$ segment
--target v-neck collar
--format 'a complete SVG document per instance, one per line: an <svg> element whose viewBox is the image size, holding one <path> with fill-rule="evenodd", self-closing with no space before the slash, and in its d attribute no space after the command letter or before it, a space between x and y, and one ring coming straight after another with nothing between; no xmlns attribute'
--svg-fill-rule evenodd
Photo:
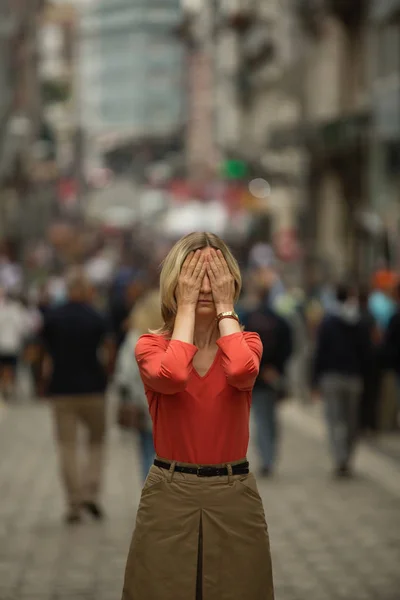
<svg viewBox="0 0 400 600"><path fill-rule="evenodd" d="M207 378L216 366L218 357L220 352L220 348L218 346L218 348L212 363L207 371L204 375L200 375L197 371L193 364L192 366L193 370L193 371L196 376L201 380L203 380Z"/></svg>

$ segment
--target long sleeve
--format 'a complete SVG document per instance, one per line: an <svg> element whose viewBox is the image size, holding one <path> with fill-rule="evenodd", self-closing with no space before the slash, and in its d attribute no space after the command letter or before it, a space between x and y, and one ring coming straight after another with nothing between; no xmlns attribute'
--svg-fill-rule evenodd
<svg viewBox="0 0 400 600"><path fill-rule="evenodd" d="M135 348L135 355L143 382L145 386L155 392L170 395L184 391L193 368L192 364L193 358L197 351L196 346L177 340L166 341L162 336L148 334L141 336Z"/></svg>
<svg viewBox="0 0 400 600"><path fill-rule="evenodd" d="M252 390L259 371L260 362L262 355L262 344L258 334L250 332L240 332L229 335L220 337L216 342L222 352L222 365L226 375L228 384L242 391Z"/></svg>

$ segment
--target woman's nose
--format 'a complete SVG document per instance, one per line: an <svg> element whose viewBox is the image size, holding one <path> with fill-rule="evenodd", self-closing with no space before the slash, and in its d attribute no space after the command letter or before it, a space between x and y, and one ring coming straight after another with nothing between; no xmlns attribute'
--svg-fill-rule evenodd
<svg viewBox="0 0 400 600"><path fill-rule="evenodd" d="M208 275L205 275L202 282L200 293L207 294L211 293L211 286L210 281Z"/></svg>

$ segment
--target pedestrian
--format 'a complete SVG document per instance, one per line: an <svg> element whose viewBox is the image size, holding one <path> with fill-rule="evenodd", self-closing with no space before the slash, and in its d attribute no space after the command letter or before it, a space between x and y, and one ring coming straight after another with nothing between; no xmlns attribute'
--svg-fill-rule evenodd
<svg viewBox="0 0 400 600"><path fill-rule="evenodd" d="M39 399L44 398L48 392L48 379L46 376L46 352L43 344L42 344L40 328L39 328L33 348L31 348L31 362L32 374L36 397ZM52 309L51 303L51 299L48 288L47 283L43 283L39 288L37 294L37 308L40 314L42 324L49 315Z"/></svg>
<svg viewBox="0 0 400 600"><path fill-rule="evenodd" d="M234 600L272 600L274 596L268 533L261 499L246 459L249 437L249 421L252 389L259 370L262 348L258 334L243 331L234 309L241 288L241 277L238 264L222 240L211 233L192 233L177 242L165 259L160 279L163 326L159 332L142 336L137 343L135 352L153 420L156 459L143 488L125 574L123 600L149 599L154 600L219 600L224 597Z"/></svg>
<svg viewBox="0 0 400 600"><path fill-rule="evenodd" d="M392 295L396 282L396 274L392 271L383 269L376 272L372 279L372 291L369 297L368 304L369 310L376 322L383 335L390 320L396 311L396 305Z"/></svg>
<svg viewBox="0 0 400 600"><path fill-rule="evenodd" d="M42 333L42 337L51 360L52 370L49 386L49 394L53 400L52 404L55 428L55 435L59 451L62 477L68 509L66 516L67 523L79 523L83 509L99 520L103 517L103 511L99 503L101 488L106 429L105 391L113 360L113 344L108 338L107 320L91 306L87 299L90 295L90 286L84 275L78 270L73 270L67 276L67 301L54 309L46 316ZM78 426L83 426L87 433L86 460L84 470L81 472L78 454ZM102 354L106 357L103 362L101 358Z"/></svg>
<svg viewBox="0 0 400 600"><path fill-rule="evenodd" d="M371 312L369 306L369 300L370 292L368 287L361 287L358 293L358 297L360 312L360 316L368 332L370 343L369 345L370 351L368 368L366 368L363 384L363 392L360 404L359 420L360 426L360 432L366 435L371 435L376 433L378 429L378 405L380 393L382 372L381 355L381 350L382 334L375 318Z"/></svg>
<svg viewBox="0 0 400 600"><path fill-rule="evenodd" d="M262 243L257 243L251 250L249 254L249 266L252 271L257 270L258 276L263 283L265 288L268 292L265 298L265 302L275 310L280 299L285 293L285 287L279 274L277 260L273 250L268 244Z"/></svg>
<svg viewBox="0 0 400 600"><path fill-rule="evenodd" d="M363 381L369 361L370 351L370 340L368 328L361 318L356 298L347 285L339 285L336 294L337 305L325 315L318 332L313 371L313 386L316 394L321 393L324 405L336 476L346 476L351 474L351 463L357 439L359 407L363 389Z"/></svg>
<svg viewBox="0 0 400 600"><path fill-rule="evenodd" d="M37 351L41 346L39 339L40 332L43 321L42 316L36 305L34 298L30 294L24 295L20 294L19 300L24 309L25 332L24 333L24 344L19 365L20 365L20 378L28 384L27 397L31 399L37 397L37 392L34 366L37 360ZM22 390L20 385L20 395Z"/></svg>
<svg viewBox="0 0 400 600"><path fill-rule="evenodd" d="M129 319L129 332L118 353L115 375L115 381L120 399L119 415L127 414L128 426L137 431L140 445L140 451L143 481L145 481L155 457L152 422L149 412L147 400L144 390L138 366L134 356L136 344L141 335L146 334L151 330L159 329L163 325L161 315L159 289L148 291L134 308Z"/></svg>
<svg viewBox="0 0 400 600"><path fill-rule="evenodd" d="M243 315L243 323L248 330L257 332L260 336L263 347L263 353L261 361L259 374L255 382L253 393L252 411L255 423L256 439L261 462L260 475L265 477L272 474L276 463L279 434L278 409L279 400L285 395L285 373L287 364L292 352L293 341L291 328L286 320L277 313L268 300L270 280L266 280L259 276L258 269L253 271L253 288L256 292L255 306Z"/></svg>
<svg viewBox="0 0 400 600"><path fill-rule="evenodd" d="M397 387L397 422L400 426L400 282L395 287L394 297L397 305L396 311L390 320L386 331L382 346L382 353L383 363L385 367L394 371L396 375Z"/></svg>
<svg viewBox="0 0 400 600"><path fill-rule="evenodd" d="M31 333L31 324L28 313L21 302L9 292L0 287L0 393L6 401L15 397L15 391L17 368L19 359L24 348L24 344Z"/></svg>
<svg viewBox="0 0 400 600"><path fill-rule="evenodd" d="M381 269L376 272L372 279L372 284L373 290L369 298L369 308L377 324L381 339L385 339L388 326L397 309L396 300L393 294L396 287L397 277L393 270ZM377 429L392 429L395 424L396 419L397 397L397 383L395 373L385 357L385 352L379 357L384 360L378 363L380 368L379 387L378 386L379 394L377 404ZM382 347L387 347L386 341Z"/></svg>
<svg viewBox="0 0 400 600"><path fill-rule="evenodd" d="M119 349L123 342L127 333L127 321L135 303L146 290L147 282L144 273L129 261L125 256L119 269L111 287L109 301L109 311L111 323L117 347Z"/></svg>

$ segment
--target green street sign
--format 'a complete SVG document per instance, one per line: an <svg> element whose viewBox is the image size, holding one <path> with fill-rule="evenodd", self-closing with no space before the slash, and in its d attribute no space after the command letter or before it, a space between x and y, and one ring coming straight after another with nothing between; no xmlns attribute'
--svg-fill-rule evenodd
<svg viewBox="0 0 400 600"><path fill-rule="evenodd" d="M232 180L245 178L248 172L248 167L244 161L232 159L227 159L222 164L222 175L226 178Z"/></svg>

